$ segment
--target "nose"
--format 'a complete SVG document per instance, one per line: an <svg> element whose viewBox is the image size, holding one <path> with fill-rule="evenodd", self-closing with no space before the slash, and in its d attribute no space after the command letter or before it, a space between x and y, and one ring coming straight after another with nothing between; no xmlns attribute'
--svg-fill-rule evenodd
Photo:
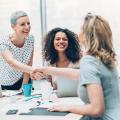
<svg viewBox="0 0 120 120"><path fill-rule="evenodd" d="M27 23L25 26L26 29L29 29L30 27L29 23L28 25Z"/></svg>
<svg viewBox="0 0 120 120"><path fill-rule="evenodd" d="M60 42L63 42L63 40L64 39L60 38Z"/></svg>

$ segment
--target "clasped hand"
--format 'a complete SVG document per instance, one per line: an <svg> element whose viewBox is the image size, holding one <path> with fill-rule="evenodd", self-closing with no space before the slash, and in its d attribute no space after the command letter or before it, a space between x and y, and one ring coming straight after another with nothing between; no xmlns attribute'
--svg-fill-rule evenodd
<svg viewBox="0 0 120 120"><path fill-rule="evenodd" d="M33 69L33 71L29 74L31 74L31 78L35 80L40 79L44 79L46 76L43 72L42 68L37 68Z"/></svg>

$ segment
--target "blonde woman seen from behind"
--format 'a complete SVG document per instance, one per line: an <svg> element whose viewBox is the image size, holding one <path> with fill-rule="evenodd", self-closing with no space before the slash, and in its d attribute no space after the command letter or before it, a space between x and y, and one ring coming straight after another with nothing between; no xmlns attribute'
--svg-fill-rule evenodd
<svg viewBox="0 0 120 120"><path fill-rule="evenodd" d="M80 73L71 69L47 67L43 68L39 68L34 71L33 75L35 76L37 72L49 73L51 75L55 75L67 77L67 76L73 78L78 77L78 79L80 75L79 83L80 82L78 89L78 91L80 98L84 101L85 105L78 106L74 105L64 105L54 106L51 108L49 108L49 111L67 111L78 114L83 115L82 119L80 120L120 120L119 114L120 110L120 102L119 83L118 74L116 66L117 63L116 56L113 46L112 41L112 33L110 27L108 23L103 17L96 15L89 14L85 17L84 21L80 35L80 43L84 49L84 55L82 58L80 62Z"/></svg>

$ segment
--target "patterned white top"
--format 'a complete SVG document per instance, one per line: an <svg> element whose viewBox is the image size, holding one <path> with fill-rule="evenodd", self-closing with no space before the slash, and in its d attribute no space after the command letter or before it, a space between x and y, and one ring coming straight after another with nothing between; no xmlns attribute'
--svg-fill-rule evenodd
<svg viewBox="0 0 120 120"><path fill-rule="evenodd" d="M3 51L7 50L11 51L12 54L15 59L20 62L24 64L28 64L30 60L34 46L34 37L31 35L29 35L26 39L24 44L23 47L20 48L15 46L10 40L9 37L10 39L10 35L5 36L1 37L0 42L0 54ZM19 72L13 69L2 57L1 55L0 58L0 84L3 85L7 86L12 85L18 81L22 76L23 74L23 72Z"/></svg>

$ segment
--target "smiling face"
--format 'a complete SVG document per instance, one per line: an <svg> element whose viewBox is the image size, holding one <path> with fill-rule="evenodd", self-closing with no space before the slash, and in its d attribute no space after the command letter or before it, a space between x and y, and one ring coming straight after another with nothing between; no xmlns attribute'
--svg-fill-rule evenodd
<svg viewBox="0 0 120 120"><path fill-rule="evenodd" d="M57 32L54 39L54 48L60 53L61 52L65 52L66 48L67 50L68 44L68 40L67 35L63 32Z"/></svg>
<svg viewBox="0 0 120 120"><path fill-rule="evenodd" d="M12 27L16 33L16 34L20 36L27 37L29 34L31 27L30 22L28 16L26 16L18 18L15 25L12 25Z"/></svg>

